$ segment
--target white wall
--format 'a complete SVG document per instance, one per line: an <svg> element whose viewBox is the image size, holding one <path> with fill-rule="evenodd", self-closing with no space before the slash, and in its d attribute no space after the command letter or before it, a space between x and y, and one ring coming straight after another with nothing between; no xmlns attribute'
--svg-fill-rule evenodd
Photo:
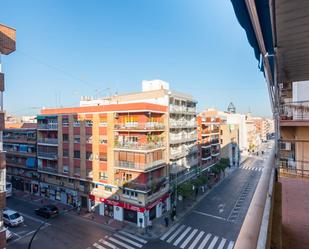
<svg viewBox="0 0 309 249"><path fill-rule="evenodd" d="M303 81L301 82L293 82L293 101L309 101L309 81Z"/></svg>

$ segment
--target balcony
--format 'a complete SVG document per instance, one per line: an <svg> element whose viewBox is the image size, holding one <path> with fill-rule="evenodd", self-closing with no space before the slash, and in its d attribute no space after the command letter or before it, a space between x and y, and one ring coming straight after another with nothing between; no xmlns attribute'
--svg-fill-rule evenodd
<svg viewBox="0 0 309 249"><path fill-rule="evenodd" d="M220 150L218 149L216 150L212 150L211 152L211 156L214 157L221 155L220 154Z"/></svg>
<svg viewBox="0 0 309 249"><path fill-rule="evenodd" d="M211 142L202 142L201 145L202 148L209 148L211 146Z"/></svg>
<svg viewBox="0 0 309 249"><path fill-rule="evenodd" d="M58 153L56 152L46 152L38 151L38 158L50 160L57 160L58 158Z"/></svg>
<svg viewBox="0 0 309 249"><path fill-rule="evenodd" d="M165 166L165 160L161 159L163 160L159 160L147 163L137 163L125 161L114 161L114 166L115 168L128 169L139 171L145 171L149 170L153 168L156 168L160 166Z"/></svg>
<svg viewBox="0 0 309 249"><path fill-rule="evenodd" d="M52 123L46 124L42 123L38 123L37 128L39 130L58 130L58 123Z"/></svg>
<svg viewBox="0 0 309 249"><path fill-rule="evenodd" d="M52 167L48 167L38 166L38 171L41 171L53 173L57 173L57 168Z"/></svg>
<svg viewBox="0 0 309 249"><path fill-rule="evenodd" d="M117 130L121 131L122 130L128 131L129 130L140 131L144 131L148 132L152 130L158 131L163 130L165 129L165 125L163 123L157 122L148 122L144 123L132 122L129 122L125 123L115 124L114 129Z"/></svg>
<svg viewBox="0 0 309 249"><path fill-rule="evenodd" d="M171 104L169 109L171 113L187 114L192 115L196 114L196 109L195 107L191 107L181 106Z"/></svg>
<svg viewBox="0 0 309 249"><path fill-rule="evenodd" d="M56 138L38 138L38 142L36 143L40 144L45 145L57 146L58 144L58 139Z"/></svg>
<svg viewBox="0 0 309 249"><path fill-rule="evenodd" d="M176 134L171 134L170 137L170 143L173 144L188 142L197 140L197 135L195 134L183 135L179 134L175 135Z"/></svg>
<svg viewBox="0 0 309 249"><path fill-rule="evenodd" d="M175 129L179 129L192 128L196 128L197 126L197 124L195 122L183 120L180 120L176 121L171 121L170 124L170 128Z"/></svg>
<svg viewBox="0 0 309 249"><path fill-rule="evenodd" d="M185 149L181 150L175 150L171 149L170 154L170 159L174 160L180 158L181 158L187 155L187 153Z"/></svg>
<svg viewBox="0 0 309 249"><path fill-rule="evenodd" d="M285 103L280 106L280 118L281 120L280 125L283 126L296 126L307 125L309 122L309 101L300 101L296 102L291 102Z"/></svg>
<svg viewBox="0 0 309 249"><path fill-rule="evenodd" d="M4 148L4 150L5 150L7 154L16 155L30 157L36 157L36 153L35 151L33 152L23 151L10 149L8 148Z"/></svg>
<svg viewBox="0 0 309 249"><path fill-rule="evenodd" d="M119 150L124 150L141 151L145 151L161 149L165 147L164 143L158 142L159 143L155 143L149 142L151 143L144 143L146 144L138 143L116 143L114 149Z"/></svg>
<svg viewBox="0 0 309 249"><path fill-rule="evenodd" d="M3 138L4 142L9 143L22 143L35 144L36 142L36 138L34 137L20 136L15 136L5 135L7 136L3 136Z"/></svg>

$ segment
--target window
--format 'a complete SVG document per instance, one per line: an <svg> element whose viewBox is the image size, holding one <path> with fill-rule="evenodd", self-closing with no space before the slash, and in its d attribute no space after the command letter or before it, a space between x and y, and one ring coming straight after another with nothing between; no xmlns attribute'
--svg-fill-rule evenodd
<svg viewBox="0 0 309 249"><path fill-rule="evenodd" d="M102 161L107 161L107 153L104 153L99 155L99 160Z"/></svg>
<svg viewBox="0 0 309 249"><path fill-rule="evenodd" d="M93 125L93 121L91 120L86 120L85 123L86 127L92 127Z"/></svg>
<svg viewBox="0 0 309 249"><path fill-rule="evenodd" d="M75 158L79 159L80 157L80 151L74 150L74 158Z"/></svg>
<svg viewBox="0 0 309 249"><path fill-rule="evenodd" d="M80 167L74 167L74 175L80 175Z"/></svg>
<svg viewBox="0 0 309 249"><path fill-rule="evenodd" d="M105 136L100 136L99 139L99 143L102 144L106 144L107 142L107 137Z"/></svg>
<svg viewBox="0 0 309 249"><path fill-rule="evenodd" d="M91 144L92 142L92 136L91 135L87 135L86 138L86 143L87 143Z"/></svg>
<svg viewBox="0 0 309 249"><path fill-rule="evenodd" d="M223 144L223 139L220 139L220 144Z"/></svg>
<svg viewBox="0 0 309 249"><path fill-rule="evenodd" d="M62 138L63 136L63 141L66 142L70 139L69 138L68 134L63 134Z"/></svg>
<svg viewBox="0 0 309 249"><path fill-rule="evenodd" d="M86 169L86 177L91 178L93 178L93 173L92 169Z"/></svg>
<svg viewBox="0 0 309 249"><path fill-rule="evenodd" d="M100 121L99 126L103 127L106 126L107 126L107 118L105 117L100 117Z"/></svg>
<svg viewBox="0 0 309 249"><path fill-rule="evenodd" d="M86 155L86 160L88 160L92 161L93 159L93 153L92 152L88 152L87 150Z"/></svg>
<svg viewBox="0 0 309 249"><path fill-rule="evenodd" d="M123 194L128 196L129 197L137 198L138 195L137 192L130 190L124 188L123 190Z"/></svg>
<svg viewBox="0 0 309 249"><path fill-rule="evenodd" d="M74 143L80 143L80 135L74 135Z"/></svg>
<svg viewBox="0 0 309 249"><path fill-rule="evenodd" d="M69 155L69 150L67 149L63 149L63 157L68 157Z"/></svg>
<svg viewBox="0 0 309 249"><path fill-rule="evenodd" d="M73 124L74 127L80 127L80 121L75 119L74 123Z"/></svg>
<svg viewBox="0 0 309 249"><path fill-rule="evenodd" d="M63 173L68 173L69 171L69 167L67 165L63 165Z"/></svg>
<svg viewBox="0 0 309 249"><path fill-rule="evenodd" d="M99 172L99 179L102 180L107 180L108 178L107 172L105 171L101 171L103 172Z"/></svg>
<svg viewBox="0 0 309 249"><path fill-rule="evenodd" d="M110 192L112 192L112 187L108 186L104 186L104 190Z"/></svg>
<svg viewBox="0 0 309 249"><path fill-rule="evenodd" d="M220 135L223 135L223 130L220 130Z"/></svg>
<svg viewBox="0 0 309 249"><path fill-rule="evenodd" d="M63 118L62 121L62 126L67 127L69 125L69 121L68 118Z"/></svg>

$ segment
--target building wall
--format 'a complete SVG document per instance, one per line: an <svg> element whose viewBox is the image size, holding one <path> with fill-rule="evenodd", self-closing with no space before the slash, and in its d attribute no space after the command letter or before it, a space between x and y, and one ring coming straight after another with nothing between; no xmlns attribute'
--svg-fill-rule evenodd
<svg viewBox="0 0 309 249"><path fill-rule="evenodd" d="M222 124L220 126L221 131L220 136L221 156L222 158L226 158L230 160L230 164L231 166L240 164L239 163L239 129L238 125Z"/></svg>

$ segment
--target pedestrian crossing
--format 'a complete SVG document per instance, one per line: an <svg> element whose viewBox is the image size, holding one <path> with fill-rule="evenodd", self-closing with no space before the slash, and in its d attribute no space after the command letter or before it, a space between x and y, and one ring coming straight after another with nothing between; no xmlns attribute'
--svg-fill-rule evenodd
<svg viewBox="0 0 309 249"><path fill-rule="evenodd" d="M215 235L206 232L183 224L177 224L172 227L164 234L161 236L160 240L173 245L182 249L232 249L234 246L234 241L230 241L225 238Z"/></svg>
<svg viewBox="0 0 309 249"><path fill-rule="evenodd" d="M107 236L103 239L104 238L100 239L94 243L93 243L92 247L88 248L107 249L138 249L143 247L147 242L146 240L138 236L129 233L125 231L117 231L119 232L115 233L111 236Z"/></svg>
<svg viewBox="0 0 309 249"><path fill-rule="evenodd" d="M261 167L254 167L246 166L242 166L238 168L245 170L258 171L262 172L263 170L263 168Z"/></svg>

